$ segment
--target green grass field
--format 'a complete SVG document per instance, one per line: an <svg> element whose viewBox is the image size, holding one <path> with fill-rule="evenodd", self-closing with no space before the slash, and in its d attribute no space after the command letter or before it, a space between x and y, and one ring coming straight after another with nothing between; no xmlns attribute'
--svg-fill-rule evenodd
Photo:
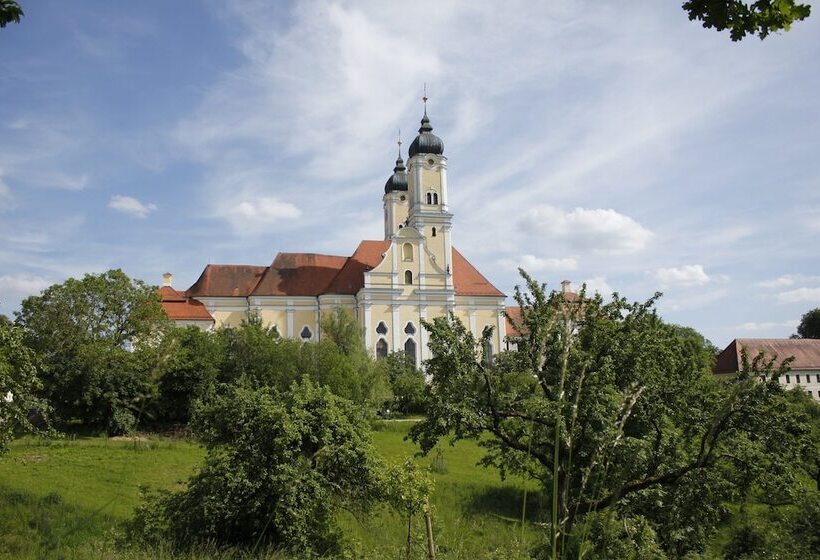
<svg viewBox="0 0 820 560"><path fill-rule="evenodd" d="M165 551L118 550L115 544L119 524L130 516L139 499L140 487L175 488L188 477L204 456L204 449L188 441L154 437L138 441L121 441L105 438L83 438L48 441L25 438L14 443L10 453L0 459L0 558L223 558L231 556L212 551L177 557ZM520 480L501 481L496 471L475 466L483 451L473 442L460 442L454 447L442 445L445 472L433 473L436 485L433 500L435 530L441 558L514 558L541 541L542 530L538 524L546 503L531 483L528 489L527 523L521 527L521 510L525 484ZM359 520L348 513L340 516L339 523L361 555L374 558L402 558L408 522L384 507ZM404 438L411 424L407 422L383 423L374 434L375 444L388 462L398 463L413 455L418 449ZM423 519L414 520L415 557L423 558ZM433 456L416 459L423 466L429 465ZM286 558L273 553L271 558Z"/></svg>

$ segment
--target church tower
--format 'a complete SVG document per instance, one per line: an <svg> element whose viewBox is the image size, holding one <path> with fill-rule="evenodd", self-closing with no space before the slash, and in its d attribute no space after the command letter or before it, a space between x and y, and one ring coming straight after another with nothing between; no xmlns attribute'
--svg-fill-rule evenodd
<svg viewBox="0 0 820 560"><path fill-rule="evenodd" d="M408 199L408 180L405 167L401 155L401 140L398 141L399 151L392 176L386 181L383 200L384 211L385 240L388 240L402 228L406 225L410 203Z"/></svg>
<svg viewBox="0 0 820 560"><path fill-rule="evenodd" d="M453 215L448 211L447 161L443 154L444 148L442 140L432 132L433 128L428 117L426 103L427 99L426 94L424 98L425 108L418 136L413 140L408 153L408 184L410 204L408 211L408 226L417 230L424 239L425 248L445 274L445 289L453 289L452 269L453 265L451 231Z"/></svg>

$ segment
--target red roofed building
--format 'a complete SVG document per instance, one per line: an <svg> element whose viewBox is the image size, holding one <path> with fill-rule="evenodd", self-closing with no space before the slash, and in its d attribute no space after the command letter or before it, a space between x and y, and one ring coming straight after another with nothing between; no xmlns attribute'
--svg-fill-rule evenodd
<svg viewBox="0 0 820 560"><path fill-rule="evenodd" d="M195 313L200 313L203 326L206 312L216 327L238 325L252 313L258 314L265 324L275 326L282 335L307 341L321 339L320 316L340 306L353 312L364 328L366 345L374 355L381 356L391 352L404 351L414 356L417 364L429 357L426 336L420 322L453 312L478 336L488 324L495 329L490 352L501 350L506 334L505 295L489 282L451 243L452 216L448 206L447 160L443 154L443 142L435 135L425 112L418 135L410 146L407 168L400 155L384 189L384 240L363 240L350 257L307 253L279 253L269 266L231 265L208 265L194 284L186 292L177 292L168 285L163 295L163 305L171 319L189 325Z"/></svg>
<svg viewBox="0 0 820 560"><path fill-rule="evenodd" d="M789 373L781 377L780 382L790 388L799 387L811 394L815 400L820 400L820 339L735 339L718 355L713 371L718 376L732 375L738 373L742 365L741 350L745 348L750 363L762 351L767 358L776 358L776 365L789 358L794 358L789 365L790 369Z"/></svg>

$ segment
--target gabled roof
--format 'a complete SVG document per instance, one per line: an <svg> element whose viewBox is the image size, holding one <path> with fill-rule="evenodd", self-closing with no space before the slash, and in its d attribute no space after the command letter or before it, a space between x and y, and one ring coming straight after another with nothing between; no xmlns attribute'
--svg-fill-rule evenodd
<svg viewBox="0 0 820 560"><path fill-rule="evenodd" d="M251 294L258 296L315 296L325 293L328 287L349 259L347 257L307 253L278 253L271 266L266 269L264 274Z"/></svg>
<svg viewBox="0 0 820 560"><path fill-rule="evenodd" d="M269 267L242 265L208 265L194 285L182 296L197 297L300 296L316 296L324 294L343 294L356 295L364 286L364 273L379 265L390 247L391 241L366 240L361 242L352 256L346 257L308 253L279 253ZM503 293L496 288L455 249L453 249L453 281L456 295L504 297Z"/></svg>
<svg viewBox="0 0 820 560"><path fill-rule="evenodd" d="M740 354L742 348L746 348L748 358L751 360L763 350L768 358L777 357L777 364L792 356L796 359L790 365L792 370L820 369L820 339L734 339L718 356L713 370L715 374L734 373L739 372L741 361Z"/></svg>
<svg viewBox="0 0 820 560"><path fill-rule="evenodd" d="M364 287L364 273L378 266L382 261L391 244L389 240L382 241L364 240L359 245L354 253L346 262L325 292L329 294L349 294L354 295Z"/></svg>
<svg viewBox="0 0 820 560"><path fill-rule="evenodd" d="M456 295L463 296L487 296L504 297L505 295L488 281L460 252L453 248L453 279Z"/></svg>
<svg viewBox="0 0 820 560"><path fill-rule="evenodd" d="M218 265L208 264L199 278L186 292L188 296L195 297L245 297L251 294L268 267L245 265Z"/></svg>
<svg viewBox="0 0 820 560"><path fill-rule="evenodd" d="M176 321L181 320L207 321L213 323L214 319L203 304L196 300L187 297L184 292L176 290L169 286L164 286L159 289L159 293L161 298L161 305L169 319Z"/></svg>

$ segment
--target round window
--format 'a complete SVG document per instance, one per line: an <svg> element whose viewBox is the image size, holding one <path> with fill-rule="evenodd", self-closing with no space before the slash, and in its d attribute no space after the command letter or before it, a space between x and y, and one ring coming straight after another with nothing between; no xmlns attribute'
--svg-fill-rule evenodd
<svg viewBox="0 0 820 560"><path fill-rule="evenodd" d="M430 159L428 159L428 164L433 165L435 162L432 158Z"/></svg>
<svg viewBox="0 0 820 560"><path fill-rule="evenodd" d="M400 198L401 201L405 201L406 200L406 196L404 195L403 194Z"/></svg>

